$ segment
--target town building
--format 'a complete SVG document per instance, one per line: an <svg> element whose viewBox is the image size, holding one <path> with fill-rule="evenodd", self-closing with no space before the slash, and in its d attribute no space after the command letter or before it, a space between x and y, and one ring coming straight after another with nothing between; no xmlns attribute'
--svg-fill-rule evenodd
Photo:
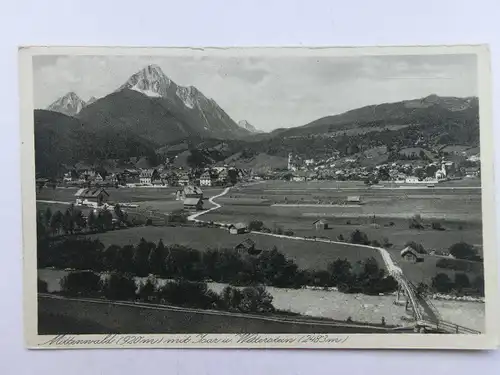
<svg viewBox="0 0 500 375"><path fill-rule="evenodd" d="M145 185L152 185L153 180L156 180L159 176L159 175L156 169L146 169L142 170L139 176L139 178L140 184Z"/></svg>
<svg viewBox="0 0 500 375"><path fill-rule="evenodd" d="M215 184L216 180L215 176L208 171L205 171L200 177L200 186L212 186Z"/></svg>
<svg viewBox="0 0 500 375"><path fill-rule="evenodd" d="M78 190L75 194L76 200L76 205L87 205L97 207L99 207L107 203L109 198L109 193L103 188L83 188Z"/></svg>

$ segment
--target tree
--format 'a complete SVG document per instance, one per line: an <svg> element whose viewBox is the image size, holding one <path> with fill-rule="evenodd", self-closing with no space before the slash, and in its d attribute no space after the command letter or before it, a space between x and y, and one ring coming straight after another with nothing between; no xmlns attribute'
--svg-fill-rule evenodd
<svg viewBox="0 0 500 375"><path fill-rule="evenodd" d="M152 274L156 275L165 276L165 267L166 249L161 238L156 247L152 248L150 251L148 258L149 269Z"/></svg>
<svg viewBox="0 0 500 375"><path fill-rule="evenodd" d="M476 291L478 293L481 295L484 295L484 276L482 275L480 275L475 277L472 283L472 286Z"/></svg>
<svg viewBox="0 0 500 375"><path fill-rule="evenodd" d="M45 225L48 229L51 225L52 212L50 208L51 207L47 207L44 214Z"/></svg>
<svg viewBox="0 0 500 375"><path fill-rule="evenodd" d="M338 259L328 265L327 269L330 275L330 278L333 286L337 286L340 284L351 283L353 276L351 271L352 269L351 263L346 259Z"/></svg>
<svg viewBox="0 0 500 375"><path fill-rule="evenodd" d="M133 259L133 263L136 275L141 276L145 276L149 275L150 271L149 255L152 250L156 248L156 246L154 243L148 242L143 238L141 238L138 244L135 248L134 256Z"/></svg>
<svg viewBox="0 0 500 375"><path fill-rule="evenodd" d="M248 227L250 231L261 231L264 225L262 221L258 220L254 220L250 222Z"/></svg>
<svg viewBox="0 0 500 375"><path fill-rule="evenodd" d="M63 219L62 227L65 233L68 234L73 234L75 225L73 215L70 209L68 208L65 213Z"/></svg>
<svg viewBox="0 0 500 375"><path fill-rule="evenodd" d="M73 296L92 296L99 292L101 284L99 275L91 271L78 271L70 273L61 280L61 289L63 293Z"/></svg>
<svg viewBox="0 0 500 375"><path fill-rule="evenodd" d="M358 244L362 244L366 245L370 243L369 242L367 235L363 232L357 229L351 233L351 243Z"/></svg>
<svg viewBox="0 0 500 375"><path fill-rule="evenodd" d="M451 290L453 286L453 282L452 281L447 274L442 273L438 273L432 280L432 286L437 292L442 293L449 293Z"/></svg>
<svg viewBox="0 0 500 375"><path fill-rule="evenodd" d="M238 181L239 175L238 170L234 169L230 169L228 170L228 174L229 182L234 186Z"/></svg>
<svg viewBox="0 0 500 375"><path fill-rule="evenodd" d="M123 223L126 223L127 219L127 217L126 213L122 210L120 205L117 203L114 207L114 212L115 214L119 225Z"/></svg>
<svg viewBox="0 0 500 375"><path fill-rule="evenodd" d="M409 229L424 229L424 226L420 214L414 214L409 220Z"/></svg>
<svg viewBox="0 0 500 375"><path fill-rule="evenodd" d="M456 290L461 291L470 287L470 282L468 277L467 274L463 273L456 273L455 275L455 279L454 286Z"/></svg>
<svg viewBox="0 0 500 375"><path fill-rule="evenodd" d="M37 281L37 292L40 293L47 293L48 291L48 286L47 282L38 278Z"/></svg>
<svg viewBox="0 0 500 375"><path fill-rule="evenodd" d="M473 246L467 243L463 242L452 244L449 249L450 254L456 258L461 259L472 260L476 260L477 258L477 254Z"/></svg>
<svg viewBox="0 0 500 375"><path fill-rule="evenodd" d="M242 298L238 308L240 311L245 312L266 313L275 311L272 304L273 296L262 286L258 286L256 287L247 287L242 290Z"/></svg>
<svg viewBox="0 0 500 375"><path fill-rule="evenodd" d="M148 278L145 282L141 283L138 294L141 300L148 301L149 301L153 300L156 295L157 287L156 288L157 282L156 280L152 278Z"/></svg>
<svg viewBox="0 0 500 375"><path fill-rule="evenodd" d="M56 212L56 213L51 216L50 224L50 228L53 235L57 235L62 228L63 224L63 214L59 211Z"/></svg>
<svg viewBox="0 0 500 375"><path fill-rule="evenodd" d="M76 230L80 231L84 229L86 225L86 220L81 210L74 210L73 213L73 218L74 226L75 230Z"/></svg>
<svg viewBox="0 0 500 375"><path fill-rule="evenodd" d="M87 225L90 231L95 231L97 227L97 219L95 214L94 211L90 211L90 212L87 218Z"/></svg>
<svg viewBox="0 0 500 375"><path fill-rule="evenodd" d="M133 300L136 296L136 291L137 287L134 280L130 277L116 273L112 273L109 277L103 284L102 289L105 297L112 300Z"/></svg>

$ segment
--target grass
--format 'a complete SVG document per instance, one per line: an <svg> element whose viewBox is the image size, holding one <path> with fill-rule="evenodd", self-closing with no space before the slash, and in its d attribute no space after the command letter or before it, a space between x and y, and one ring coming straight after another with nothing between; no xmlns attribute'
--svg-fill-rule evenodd
<svg viewBox="0 0 500 375"><path fill-rule="evenodd" d="M383 262L378 252L370 249L339 244L331 244L315 242L310 242L255 234L237 235L231 235L227 230L212 228L178 227L137 227L124 230L110 232L93 235L91 237L98 238L107 246L114 244L118 245L137 244L142 237L149 241L158 242L161 238L165 244L178 244L191 247L204 252L208 248L232 248L248 237L255 241L257 249L271 250L275 245L286 257L294 260L301 269L325 269L328 263L340 258L345 258L352 262L365 259L372 256L378 261L380 266L383 267Z"/></svg>
<svg viewBox="0 0 500 375"><path fill-rule="evenodd" d="M387 333L382 329L376 329L369 327L357 327L353 328L331 325L320 325L290 322L268 321L250 317L246 317L223 315L214 315L191 312L118 305L111 302L101 303L39 297L38 302L38 328L39 334L102 334L109 333L132 334L191 334L214 333L319 333Z"/></svg>

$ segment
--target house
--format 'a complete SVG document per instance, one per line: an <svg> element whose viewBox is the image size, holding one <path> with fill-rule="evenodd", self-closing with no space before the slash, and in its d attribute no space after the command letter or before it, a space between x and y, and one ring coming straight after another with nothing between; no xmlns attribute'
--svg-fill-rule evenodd
<svg viewBox="0 0 500 375"><path fill-rule="evenodd" d="M83 188L78 190L75 194L76 200L76 205L89 205L99 207L106 204L109 198L109 193L103 188Z"/></svg>
<svg viewBox="0 0 500 375"><path fill-rule="evenodd" d="M229 229L230 234L242 234L246 232L247 230L247 226L243 223L237 223L235 224L231 224L228 229Z"/></svg>
<svg viewBox="0 0 500 375"><path fill-rule="evenodd" d="M291 178L293 182L303 182L307 181L307 174L303 171L298 171L293 174Z"/></svg>
<svg viewBox="0 0 500 375"><path fill-rule="evenodd" d="M64 173L63 180L64 183L68 183L73 181L73 178L71 170L70 172Z"/></svg>
<svg viewBox="0 0 500 375"><path fill-rule="evenodd" d="M257 250L255 247L256 245L255 243L252 239L248 238L239 244L235 246L235 249L239 254L244 255L248 254L253 256L257 255L261 253L261 250Z"/></svg>
<svg viewBox="0 0 500 375"><path fill-rule="evenodd" d="M401 257L407 261L414 263L421 262L425 261L423 255L418 253L416 250L409 246L408 246L400 252L401 256Z"/></svg>
<svg viewBox="0 0 500 375"><path fill-rule="evenodd" d="M145 185L152 185L153 180L156 180L159 176L159 175L156 169L146 169L142 170L139 176L139 178L140 184Z"/></svg>
<svg viewBox="0 0 500 375"><path fill-rule="evenodd" d="M316 230L327 229L328 229L328 224L325 219L321 219L314 221L313 224Z"/></svg>
<svg viewBox="0 0 500 375"><path fill-rule="evenodd" d="M216 177L208 171L205 171L200 177L200 186L213 186L216 182Z"/></svg>
<svg viewBox="0 0 500 375"><path fill-rule="evenodd" d="M118 176L114 173L109 173L104 180L104 182L110 184L114 185L114 184L118 183Z"/></svg>
<svg viewBox="0 0 500 375"><path fill-rule="evenodd" d="M195 197L191 198L185 198L184 201L184 209L189 210L202 210L203 208L203 199L198 197L199 198L193 198Z"/></svg>

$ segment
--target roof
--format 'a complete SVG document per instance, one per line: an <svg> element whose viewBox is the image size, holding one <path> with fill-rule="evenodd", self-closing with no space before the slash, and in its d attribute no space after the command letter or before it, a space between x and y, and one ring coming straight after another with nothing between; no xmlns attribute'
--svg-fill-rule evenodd
<svg viewBox="0 0 500 375"><path fill-rule="evenodd" d="M422 258L423 256L416 251L416 250L409 246L408 246L402 250L400 254L402 255L400 256L405 256L405 255L410 253L417 257L418 258Z"/></svg>
<svg viewBox="0 0 500 375"><path fill-rule="evenodd" d="M360 200L360 196L348 196L347 199L349 201L358 201Z"/></svg>
<svg viewBox="0 0 500 375"><path fill-rule="evenodd" d="M319 223L322 224L326 224L327 222L327 221L323 219L320 219L316 220L312 223L315 224Z"/></svg>
<svg viewBox="0 0 500 375"><path fill-rule="evenodd" d="M89 198L96 197L102 193L103 194L109 195L104 188L83 188L78 190L75 194L76 197Z"/></svg>
<svg viewBox="0 0 500 375"><path fill-rule="evenodd" d="M243 223L235 223L237 224L232 224L228 227L230 228L234 228L233 227L237 229L246 229L247 227L247 225Z"/></svg>
<svg viewBox="0 0 500 375"><path fill-rule="evenodd" d="M202 201L200 198L186 198L184 201L184 205L197 205L203 202Z"/></svg>
<svg viewBox="0 0 500 375"><path fill-rule="evenodd" d="M187 185L189 186L185 186L183 190L186 195L191 194L202 195L203 193L200 187L191 185Z"/></svg>
<svg viewBox="0 0 500 375"><path fill-rule="evenodd" d="M255 246L255 242L252 239L248 238L236 246L237 247L251 248Z"/></svg>

